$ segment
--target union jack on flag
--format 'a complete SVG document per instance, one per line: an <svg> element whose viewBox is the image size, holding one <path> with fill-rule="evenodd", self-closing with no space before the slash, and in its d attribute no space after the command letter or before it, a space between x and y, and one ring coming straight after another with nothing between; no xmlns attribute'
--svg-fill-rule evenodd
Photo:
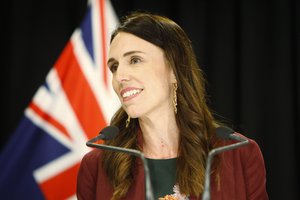
<svg viewBox="0 0 300 200"><path fill-rule="evenodd" d="M24 116L12 137L0 155L0 199L75 199L77 172L83 155L91 150L84 144L88 139L96 136L101 129L107 125L120 104L110 84L111 75L106 66L107 49L110 34L117 24L117 19L109 0L90 0L86 16L79 28L75 30L53 67L47 75L45 83L38 89L31 102L25 111Z"/></svg>

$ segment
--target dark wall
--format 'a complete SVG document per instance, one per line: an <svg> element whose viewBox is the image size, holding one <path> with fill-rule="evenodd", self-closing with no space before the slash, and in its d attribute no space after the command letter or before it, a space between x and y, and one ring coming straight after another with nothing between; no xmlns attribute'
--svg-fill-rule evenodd
<svg viewBox="0 0 300 200"><path fill-rule="evenodd" d="M184 28L192 41L200 64L205 72L208 81L207 88L210 96L211 106L219 118L247 136L256 140L260 146L265 159L267 171L267 185L270 199L299 199L299 174L297 170L299 166L299 138L298 131L300 107L300 51L300 2L296 0L275 0L271 1L251 0L216 0L212 1L198 0L193 1L189 0L182 1L176 0L127 0L113 0L112 2L117 14L121 16L133 10L139 9L165 15L171 18ZM86 9L86 0L32 0L26 1L12 0L3 2L4 24L2 28L4 36L4 52L1 62L2 66L1 81L1 106L4 118L1 128L1 146L2 148L21 118L24 110L30 101L37 89L44 81L45 77L75 28L79 25Z"/></svg>
<svg viewBox="0 0 300 200"><path fill-rule="evenodd" d="M1 78L1 108L4 113L4 122L2 119L0 147L2 147L6 140L17 125L23 114L24 110L27 106L40 85L44 83L47 74L58 57L73 31L77 27L84 16L87 5L86 0L44 0L46 1L33 0L25 1L19 0L2 1L1 13L4 15L3 25L1 29L3 33L4 54L1 60L2 67Z"/></svg>

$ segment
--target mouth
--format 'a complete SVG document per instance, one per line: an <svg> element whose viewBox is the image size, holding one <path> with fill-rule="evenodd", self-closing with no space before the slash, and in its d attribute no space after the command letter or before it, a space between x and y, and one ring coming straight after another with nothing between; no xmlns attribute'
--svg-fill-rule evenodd
<svg viewBox="0 0 300 200"><path fill-rule="evenodd" d="M123 90L122 90L120 94L121 94L121 96L123 99L123 101L127 101L135 97L140 94L143 90L144 89L132 88L127 88Z"/></svg>

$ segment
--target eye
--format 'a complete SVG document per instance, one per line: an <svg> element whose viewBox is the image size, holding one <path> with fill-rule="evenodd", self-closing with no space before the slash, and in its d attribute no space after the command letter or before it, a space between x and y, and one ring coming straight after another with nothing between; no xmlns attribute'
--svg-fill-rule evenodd
<svg viewBox="0 0 300 200"><path fill-rule="evenodd" d="M109 65L109 68L112 73L113 73L117 70L118 66L118 63L111 63L113 64Z"/></svg>
<svg viewBox="0 0 300 200"><path fill-rule="evenodd" d="M137 57L132 57L130 61L130 64L136 64L141 62L142 61L141 58Z"/></svg>

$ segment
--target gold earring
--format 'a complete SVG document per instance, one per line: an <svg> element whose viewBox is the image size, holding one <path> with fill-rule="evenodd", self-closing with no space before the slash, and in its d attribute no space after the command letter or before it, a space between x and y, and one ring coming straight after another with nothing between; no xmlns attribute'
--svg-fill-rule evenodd
<svg viewBox="0 0 300 200"><path fill-rule="evenodd" d="M175 114L177 114L177 91L178 85L177 87L177 83L176 81L173 85L173 91L174 89L173 93L174 91L173 98L173 105Z"/></svg>
<svg viewBox="0 0 300 200"><path fill-rule="evenodd" d="M130 121L130 116L128 114L128 117L126 121L126 128L128 128Z"/></svg>

